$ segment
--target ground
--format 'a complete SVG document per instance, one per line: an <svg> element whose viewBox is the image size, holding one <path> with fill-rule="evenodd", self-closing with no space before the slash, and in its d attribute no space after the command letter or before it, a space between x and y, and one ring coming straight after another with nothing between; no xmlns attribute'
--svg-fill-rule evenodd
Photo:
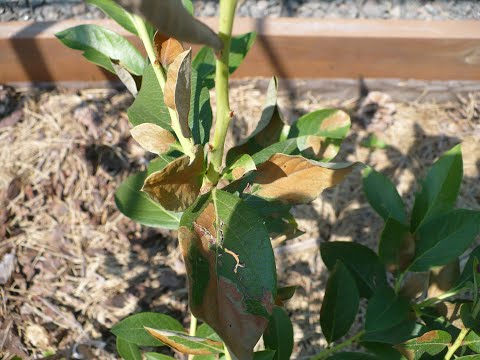
<svg viewBox="0 0 480 360"><path fill-rule="evenodd" d="M149 156L130 138L126 110L133 98L124 91L105 89L68 90L2 89L0 95L0 262L0 325L0 348L39 358L50 352L61 355L72 354L84 359L115 359L114 340L108 329L120 319L138 311L156 311L172 315L188 326L184 267L177 244L175 233L137 225L116 211L113 197L115 188L131 172L145 166ZM388 93L409 92L392 85L390 91L363 96L333 98L306 83L280 83L282 94L280 104L288 122L306 112L326 106L340 107L348 111L354 120L352 130L339 155L339 160L361 161L384 173L393 180L410 208L418 179L442 152L461 141L464 155L464 178L458 206L480 209L480 91L462 92L447 96L450 100L437 103L422 96L408 102L391 99ZM358 170L338 187L326 191L311 205L299 206L293 211L306 234L281 244L275 249L280 284L299 285L296 295L286 306L295 327L295 359L305 359L325 345L319 325L319 314L327 273L318 251L318 244L325 241L356 241L375 248L382 225L381 219L371 210L362 193L361 176ZM232 108L236 114L231 144L252 130L259 118L264 97L266 81L236 82L231 94ZM368 134L374 134L388 145L383 149L369 149L360 145Z"/></svg>

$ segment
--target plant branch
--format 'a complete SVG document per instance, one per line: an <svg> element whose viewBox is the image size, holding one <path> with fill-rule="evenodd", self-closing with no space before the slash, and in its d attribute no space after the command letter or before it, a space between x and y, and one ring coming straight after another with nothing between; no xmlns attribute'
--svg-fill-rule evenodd
<svg viewBox="0 0 480 360"><path fill-rule="evenodd" d="M189 334L190 336L194 336L196 335L197 327L197 318L191 312L191 319L190 323ZM188 360L193 360L194 356L195 355L189 355L188 358Z"/></svg>
<svg viewBox="0 0 480 360"><path fill-rule="evenodd" d="M230 109L229 102L229 60L231 37L237 0L220 0L219 36L223 43L223 50L217 55L216 64L215 84L216 92L216 123L212 145L211 160L211 165L207 175L210 181L215 184L217 183L222 169L222 163L223 159L225 138L233 115Z"/></svg>
<svg viewBox="0 0 480 360"><path fill-rule="evenodd" d="M162 92L164 91L166 80L166 76L161 66L156 58L152 40L149 35L144 20L137 15L132 15L133 17L135 26L139 36L143 43L149 59L161 88ZM185 154L189 156L192 161L194 158L194 146L192 138L185 138L182 133L178 117L175 111L167 107L168 109L171 120L171 126L175 133L180 143Z"/></svg>
<svg viewBox="0 0 480 360"><path fill-rule="evenodd" d="M356 342L365 332L364 330L363 330L358 333L352 337L337 345L330 348L324 350L314 356L309 359L311 360L319 360L327 358L327 357L336 352Z"/></svg>
<svg viewBox="0 0 480 360"><path fill-rule="evenodd" d="M463 328L460 332L454 343L450 346L449 345L448 351L444 358L444 360L450 360L455 353L458 349L460 346L461 348L464 339L470 330L471 329L465 328Z"/></svg>

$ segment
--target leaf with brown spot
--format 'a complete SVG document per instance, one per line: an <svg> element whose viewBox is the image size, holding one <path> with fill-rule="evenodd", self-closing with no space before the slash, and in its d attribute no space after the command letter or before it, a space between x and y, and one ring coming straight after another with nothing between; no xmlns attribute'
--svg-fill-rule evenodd
<svg viewBox="0 0 480 360"><path fill-rule="evenodd" d="M200 192L204 170L204 156L202 146L196 146L194 162L190 163L190 158L186 155L174 160L161 170L153 173L146 178L142 190L166 209L172 211L182 211L195 202Z"/></svg>
<svg viewBox="0 0 480 360"><path fill-rule="evenodd" d="M430 278L427 297L429 298L433 298L443 294L451 289L455 285L458 280L460 276L460 268L459 259L457 258L452 262L446 265L436 268L432 269L430 272Z"/></svg>
<svg viewBox="0 0 480 360"><path fill-rule="evenodd" d="M309 203L319 196L325 189L336 185L342 181L353 169L356 164L348 163L339 164L327 163L321 163L306 159L300 156L292 156L281 154L275 154L266 161L257 167L253 180L253 193L258 196L270 199L277 199L283 202L293 204L298 204Z"/></svg>
<svg viewBox="0 0 480 360"><path fill-rule="evenodd" d="M173 38L169 38L157 31L154 36L154 47L156 58L165 69L174 61L176 57L184 51L182 44L177 40Z"/></svg>
<svg viewBox="0 0 480 360"><path fill-rule="evenodd" d="M240 157L231 165L225 169L224 173L223 178L229 180L237 180L241 178L250 172L256 170L256 166L252 158L247 154L245 154Z"/></svg>
<svg viewBox="0 0 480 360"><path fill-rule="evenodd" d="M242 200L234 195L221 190L216 190L203 196L183 214L179 230L179 241L186 264L189 293L190 309L196 317L206 322L222 339L237 358L248 360L253 358L253 349L267 326L276 295L276 274L274 256L267 229L259 215Z"/></svg>
<svg viewBox="0 0 480 360"><path fill-rule="evenodd" d="M186 333L168 330L161 330L145 327L145 329L149 334L170 347L185 354L196 355L205 355L216 354L224 352L223 343L199 337L187 335Z"/></svg>
<svg viewBox="0 0 480 360"><path fill-rule="evenodd" d="M196 44L205 44L215 49L220 50L223 46L222 42L216 33L207 26L192 16L179 0L114 0L129 11L142 16L152 23L154 27L167 36L176 38L178 40Z"/></svg>
<svg viewBox="0 0 480 360"><path fill-rule="evenodd" d="M329 138L313 135L306 136L301 136L297 138L297 146L304 156L308 158L320 161L327 162L331 160L338 154L342 140L338 139Z"/></svg>
<svg viewBox="0 0 480 360"><path fill-rule="evenodd" d="M336 109L321 109L302 116L292 125L288 137L290 138L313 135L337 139L343 139L347 134L350 129L350 117L346 112Z"/></svg>
<svg viewBox="0 0 480 360"><path fill-rule="evenodd" d="M416 360L421 359L422 355L427 354L432 356L437 354L444 350L448 346L450 345L451 340L451 336L448 332L440 330L434 330L428 332L421 336L417 338L409 340L395 347L398 350L407 357L408 360Z"/></svg>
<svg viewBox="0 0 480 360"><path fill-rule="evenodd" d="M171 149L171 145L173 145L176 141L175 137L167 130L164 129L157 125L150 123L144 123L139 125L138 125L131 129L131 135L144 149L148 151L159 155L167 153Z"/></svg>
<svg viewBox="0 0 480 360"><path fill-rule="evenodd" d="M168 69L166 82L164 92L164 103L170 108L176 111L181 130L184 137L188 138L192 136L188 121L190 109L191 87L191 49L180 53L170 65Z"/></svg>

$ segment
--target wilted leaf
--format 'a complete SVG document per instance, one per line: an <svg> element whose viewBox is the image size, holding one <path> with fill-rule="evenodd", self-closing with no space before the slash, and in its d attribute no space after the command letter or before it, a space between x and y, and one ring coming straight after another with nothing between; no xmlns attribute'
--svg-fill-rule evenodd
<svg viewBox="0 0 480 360"><path fill-rule="evenodd" d="M369 298L378 287L386 284L386 276L384 267L380 262L377 256L372 250L361 244L353 242L345 242L339 241L337 242L326 242L321 244L320 249L322 259L329 270L332 271L337 261L341 261L349 269L355 280L361 297Z"/></svg>
<svg viewBox="0 0 480 360"><path fill-rule="evenodd" d="M173 38L168 38L161 33L157 31L154 36L154 47L156 58L165 69L174 62L174 61L184 50L182 44L177 40Z"/></svg>
<svg viewBox="0 0 480 360"><path fill-rule="evenodd" d="M117 336L116 341L116 345L117 351L122 358L126 360L142 360L142 358L140 350L138 346L138 345L129 342Z"/></svg>
<svg viewBox="0 0 480 360"><path fill-rule="evenodd" d="M271 350L275 350L274 360L289 360L293 350L294 340L293 328L289 317L285 310L281 307L275 306L273 309L272 315L268 326L263 336L264 343L266 348Z"/></svg>
<svg viewBox="0 0 480 360"><path fill-rule="evenodd" d="M110 331L116 336L134 344L142 346L163 346L162 342L152 337L145 329L145 327L155 327L158 329L177 331L184 331L183 326L175 319L169 316L157 313L147 312L143 312L127 317L115 325Z"/></svg>
<svg viewBox="0 0 480 360"><path fill-rule="evenodd" d="M164 92L164 103L170 108L176 111L181 130L183 136L187 138L192 136L188 121L189 117L191 93L191 49L178 55L168 68L167 77Z"/></svg>
<svg viewBox="0 0 480 360"><path fill-rule="evenodd" d="M187 269L189 289L189 301L192 314L209 324L239 359L252 359L253 348L268 324L276 292L276 276L273 252L267 230L254 210L237 197L221 190L214 190L214 193L204 195L184 213L179 230L179 239Z"/></svg>
<svg viewBox="0 0 480 360"><path fill-rule="evenodd" d="M87 24L70 28L55 34L58 39L68 47L78 50L87 51L92 49L102 54L110 59L117 61L130 72L136 75L142 75L145 65L145 60L141 54L128 40L116 33L103 27L92 24Z"/></svg>
<svg viewBox="0 0 480 360"><path fill-rule="evenodd" d="M480 230L480 211L457 209L423 224L418 229L416 235L416 253L415 258L409 268L410 271L427 271L432 267L444 265L450 262L462 254L471 244L475 239Z"/></svg>
<svg viewBox="0 0 480 360"><path fill-rule="evenodd" d="M112 0L86 0L87 3L95 6L102 10L106 14L114 20L125 29L135 35L139 35L138 34L136 27L130 14Z"/></svg>
<svg viewBox="0 0 480 360"><path fill-rule="evenodd" d="M326 340L330 343L342 337L347 333L354 321L357 314L359 303L359 293L354 279L345 265L338 260L331 273L326 286L325 295L323 299L320 315L320 324Z"/></svg>
<svg viewBox="0 0 480 360"><path fill-rule="evenodd" d="M415 242L409 231L409 227L399 222L393 218L388 218L385 223L380 239L378 253L379 257L386 267L388 271L393 272L406 269L414 256L415 248Z"/></svg>
<svg viewBox="0 0 480 360"><path fill-rule="evenodd" d="M308 158L320 161L327 162L333 159L339 152L342 139L335 139L312 135L302 136L296 138L297 142L297 147L302 153L302 155Z"/></svg>
<svg viewBox="0 0 480 360"><path fill-rule="evenodd" d="M396 294L391 287L381 286L376 289L373 295L369 300L366 315L365 328L367 332L375 331L386 330L399 324L408 319L408 315L410 310L410 305L408 300Z"/></svg>
<svg viewBox="0 0 480 360"><path fill-rule="evenodd" d="M115 202L118 209L126 216L139 223L147 226L160 227L170 229L177 229L180 221L181 214L171 212L166 210L157 203L151 199L148 195L141 191L145 180L149 174L162 169L175 158L165 156L161 156L150 163L148 171L140 172L130 176L118 187L115 193Z"/></svg>
<svg viewBox="0 0 480 360"><path fill-rule="evenodd" d="M148 333L168 346L182 353L194 355L205 355L219 353L224 351L222 342L214 341L194 336L187 335L185 332L166 330L161 330L145 327Z"/></svg>
<svg viewBox="0 0 480 360"><path fill-rule="evenodd" d="M286 203L295 204L309 203L319 196L325 189L336 185L342 181L352 170L355 164L347 163L342 164L318 163L304 158L300 156L290 156L282 154L275 154L268 160L258 166L253 179L253 193L258 196L270 199L276 199Z"/></svg>
<svg viewBox="0 0 480 360"><path fill-rule="evenodd" d="M311 135L339 139L343 139L347 134L350 128L350 117L344 111L336 109L321 109L304 115L297 120L291 127L288 137L291 138Z"/></svg>
<svg viewBox="0 0 480 360"><path fill-rule="evenodd" d="M115 0L121 5L131 12L142 16L152 23L152 25L162 33L170 37L173 37L181 41L197 44L205 44L215 49L220 50L223 46L222 41L210 28L193 17L179 0L165 0L161 1L155 0Z"/></svg>
<svg viewBox="0 0 480 360"><path fill-rule="evenodd" d="M416 196L411 219L411 231L414 232L423 224L436 216L444 214L453 208L459 191L463 175L463 165L461 149L459 144L447 152L438 160L433 164L424 180L421 184L421 190Z"/></svg>
<svg viewBox="0 0 480 360"><path fill-rule="evenodd" d="M120 65L118 61L112 61L112 66L121 82L125 85L128 91L135 97L137 96L138 92L136 81L130 72L122 66Z"/></svg>
<svg viewBox="0 0 480 360"><path fill-rule="evenodd" d="M149 123L144 123L139 125L138 125L131 129L131 134L134 139L146 150L153 153L160 155L166 153L171 149L171 145L177 142L175 138L169 131L162 128L157 125Z"/></svg>
<svg viewBox="0 0 480 360"><path fill-rule="evenodd" d="M253 160L248 154L244 154L228 167L224 172L223 178L229 180L237 180L239 179L248 173L257 169Z"/></svg>
<svg viewBox="0 0 480 360"><path fill-rule="evenodd" d="M460 270L459 259L456 259L450 263L440 267L435 268L430 271L430 278L427 296L430 298L438 297L439 295L443 294L451 289L455 284L458 280L460 275Z"/></svg>
<svg viewBox="0 0 480 360"><path fill-rule="evenodd" d="M449 346L452 339L450 334L447 332L439 330L435 330L427 332L420 337L410 340L400 345L395 347L402 352L406 356L408 360L417 360L421 358L423 354L427 354L431 356L435 355L439 353Z"/></svg>
<svg viewBox="0 0 480 360"><path fill-rule="evenodd" d="M197 146L195 152L195 160L190 164L190 158L186 155L174 160L163 169L148 176L145 181L142 191L146 192L149 196L160 204L166 209L172 211L182 211L194 203L198 196L201 188L204 170L204 156L202 146Z"/></svg>

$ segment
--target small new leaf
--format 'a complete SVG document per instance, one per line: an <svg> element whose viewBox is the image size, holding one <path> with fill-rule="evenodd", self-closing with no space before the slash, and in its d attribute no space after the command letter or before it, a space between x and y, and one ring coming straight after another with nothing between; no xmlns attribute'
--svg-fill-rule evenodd
<svg viewBox="0 0 480 360"><path fill-rule="evenodd" d="M138 125L131 129L131 134L134 139L146 150L153 153L160 155L168 152L171 150L171 146L176 142L175 137L168 131L162 128L157 125L150 123L144 123L139 125Z"/></svg>
<svg viewBox="0 0 480 360"><path fill-rule="evenodd" d="M170 108L176 111L181 130L183 136L187 138L192 136L189 126L190 98L191 98L191 49L190 49L179 54L168 68L167 77L164 93L164 103Z"/></svg>

